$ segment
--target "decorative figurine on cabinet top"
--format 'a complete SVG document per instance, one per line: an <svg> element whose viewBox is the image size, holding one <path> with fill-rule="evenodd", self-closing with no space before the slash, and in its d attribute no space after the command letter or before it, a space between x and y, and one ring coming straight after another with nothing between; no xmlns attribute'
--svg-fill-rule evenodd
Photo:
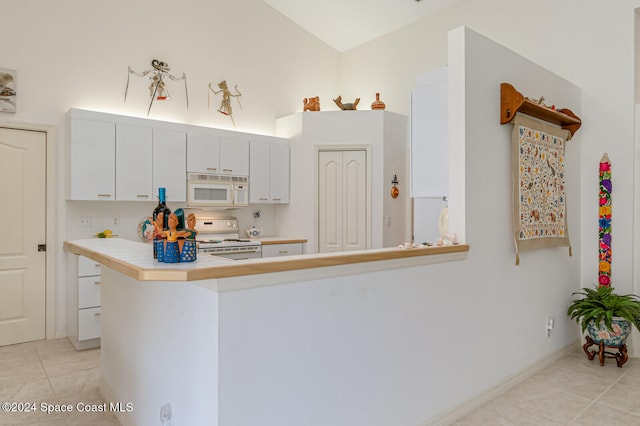
<svg viewBox="0 0 640 426"><path fill-rule="evenodd" d="M184 71L181 77L176 77L169 73L170 69L168 64L162 61L155 59L151 61L152 68L139 73L135 71L129 66L128 69L128 74L125 92L125 102L126 102L130 78L131 73L139 77L143 77L151 73L149 89L151 99L148 110L147 115L148 116L154 100L161 101L168 100L171 98L165 84L164 78L167 77L173 81L180 80L184 80L186 103L188 110L188 97L186 77Z"/></svg>
<svg viewBox="0 0 640 426"><path fill-rule="evenodd" d="M333 99L337 106L342 110L356 110L358 104L360 100L360 98L356 98L354 102L352 103L342 103L342 98L343 97L339 96L337 98Z"/></svg>
<svg viewBox="0 0 640 426"><path fill-rule="evenodd" d="M312 97L310 98L304 98L303 103L303 111L320 111L320 104L319 97Z"/></svg>
<svg viewBox="0 0 640 426"><path fill-rule="evenodd" d="M220 89L217 91L213 89L211 83L209 83L209 88L208 105L210 108L210 99L211 91L215 95L222 93L222 99L220 107L217 111L230 117L234 127L236 126L233 117L232 113L233 115L230 98L235 96L241 109L243 109L239 99L239 97L243 95L238 91L236 84L234 87L236 94L232 94L229 90L226 80L224 80L217 84Z"/></svg>
<svg viewBox="0 0 640 426"><path fill-rule="evenodd" d="M371 109L374 110L384 110L385 108L385 103L380 100L380 93L376 93L376 99L371 105Z"/></svg>

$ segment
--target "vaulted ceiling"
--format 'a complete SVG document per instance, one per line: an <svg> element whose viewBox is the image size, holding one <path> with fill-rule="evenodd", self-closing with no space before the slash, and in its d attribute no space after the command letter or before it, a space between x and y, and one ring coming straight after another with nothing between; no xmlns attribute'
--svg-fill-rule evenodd
<svg viewBox="0 0 640 426"><path fill-rule="evenodd" d="M461 0L304 0L263 0L269 5L338 51L343 52L405 26L422 18L452 5Z"/></svg>

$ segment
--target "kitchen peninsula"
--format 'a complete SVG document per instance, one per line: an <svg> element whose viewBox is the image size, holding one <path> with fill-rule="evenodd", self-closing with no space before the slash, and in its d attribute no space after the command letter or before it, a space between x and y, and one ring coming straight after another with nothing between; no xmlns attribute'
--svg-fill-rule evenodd
<svg viewBox="0 0 640 426"><path fill-rule="evenodd" d="M403 307L394 303L394 287L401 292L402 283L414 276L417 268L444 268L444 262L464 260L469 249L467 245L402 249L395 248L232 261L203 255L195 263L165 264L154 262L149 244L114 238L70 241L63 244L69 255L82 255L102 264L102 358L100 391L108 402L133 403L133 412L117 413L123 425L157 424L162 407L169 406L174 425L203 424L256 424L257 417L265 424L303 424L317 407L313 404L325 405L325 386L340 386L336 370L353 364L353 357L375 359L375 346L380 339L360 324L358 318L374 314L402 315ZM363 363L352 372L363 377L376 377L376 364ZM311 391L319 396L302 400L300 395ZM358 384L367 392L369 378ZM352 318L340 319L345 311ZM330 412L343 418L345 413Z"/></svg>

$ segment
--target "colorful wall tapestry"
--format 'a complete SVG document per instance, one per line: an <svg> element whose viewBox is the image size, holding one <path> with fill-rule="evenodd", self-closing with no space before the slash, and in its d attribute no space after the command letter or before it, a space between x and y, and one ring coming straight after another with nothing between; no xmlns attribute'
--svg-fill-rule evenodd
<svg viewBox="0 0 640 426"><path fill-rule="evenodd" d="M611 242L611 193L612 189L611 172L611 165L607 154L605 153L600 160L599 169L599 286L611 286L611 263L612 259Z"/></svg>
<svg viewBox="0 0 640 426"><path fill-rule="evenodd" d="M565 165L564 161L565 143L570 137L570 132L552 124L518 113L513 121L514 125L512 136L513 192L513 222L516 251L516 264L519 264L519 252L523 251L549 247L568 247L571 251L567 223L565 183Z"/></svg>

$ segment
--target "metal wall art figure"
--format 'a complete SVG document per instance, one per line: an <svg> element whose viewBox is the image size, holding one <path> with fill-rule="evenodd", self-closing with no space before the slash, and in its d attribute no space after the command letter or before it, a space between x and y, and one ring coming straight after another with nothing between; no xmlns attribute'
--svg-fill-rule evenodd
<svg viewBox="0 0 640 426"><path fill-rule="evenodd" d="M233 118L232 111L231 102L230 100L232 96L236 98L242 110L242 106L239 99L239 97L243 95L238 91L236 84L234 87L236 94L233 94L229 91L226 80L224 80L217 84L220 90L216 91L213 88L210 82L209 84L208 105L210 109L210 99L211 91L215 95L222 93L222 99L220 107L218 110L221 113L230 117L234 127L236 126Z"/></svg>
<svg viewBox="0 0 640 426"><path fill-rule="evenodd" d="M170 99L170 96L165 84L165 77L168 77L171 81L184 80L186 103L188 110L188 97L186 77L185 73L183 72L182 76L177 77L169 73L170 69L167 63L154 59L151 63L153 68L146 70L141 73L135 72L129 65L128 70L127 84L125 91L125 103L126 101L130 75L135 75L139 77L144 77L151 73L149 78L151 82L149 86L150 97L151 97L147 115L148 116L154 101L155 100L161 101Z"/></svg>

